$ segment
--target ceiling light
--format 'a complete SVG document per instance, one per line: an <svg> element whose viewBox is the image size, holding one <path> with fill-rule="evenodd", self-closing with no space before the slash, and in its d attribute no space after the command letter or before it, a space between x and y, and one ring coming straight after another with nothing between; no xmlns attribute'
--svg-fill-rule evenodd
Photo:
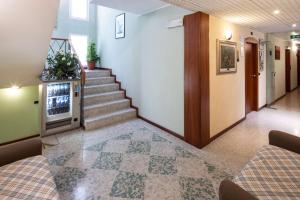
<svg viewBox="0 0 300 200"><path fill-rule="evenodd" d="M297 24L292 24L292 27L297 27Z"/></svg>
<svg viewBox="0 0 300 200"><path fill-rule="evenodd" d="M273 13L274 14L276 15L280 13L280 10L274 10Z"/></svg>

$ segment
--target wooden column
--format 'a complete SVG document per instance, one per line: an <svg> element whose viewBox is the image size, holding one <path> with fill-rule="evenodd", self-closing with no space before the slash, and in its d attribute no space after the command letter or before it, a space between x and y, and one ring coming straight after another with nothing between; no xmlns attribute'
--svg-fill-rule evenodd
<svg viewBox="0 0 300 200"><path fill-rule="evenodd" d="M210 125L209 114L210 110L209 105L209 15L199 12L192 14L184 17L184 65L185 63L184 72L184 112L185 140L189 143L199 148L201 148L208 144L210 139Z"/></svg>

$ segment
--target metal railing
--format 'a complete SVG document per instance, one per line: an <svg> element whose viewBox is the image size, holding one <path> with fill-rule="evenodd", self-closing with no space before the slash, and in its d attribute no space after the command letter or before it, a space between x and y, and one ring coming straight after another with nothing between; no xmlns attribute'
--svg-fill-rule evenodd
<svg viewBox="0 0 300 200"><path fill-rule="evenodd" d="M81 62L78 57L78 56L74 47L69 39L59 38L52 38L50 42L48 53L48 58L50 57L54 57L57 53L61 52L66 53L70 53L75 54L78 60L79 65L78 70L80 71L80 75L81 83L83 86L85 83L85 79L86 75L85 70ZM48 68L48 65L46 62L45 67L45 72Z"/></svg>

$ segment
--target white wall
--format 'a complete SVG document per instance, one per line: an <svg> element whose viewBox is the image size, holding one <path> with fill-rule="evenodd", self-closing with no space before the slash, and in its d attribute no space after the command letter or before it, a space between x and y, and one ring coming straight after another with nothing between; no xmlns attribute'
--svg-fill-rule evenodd
<svg viewBox="0 0 300 200"><path fill-rule="evenodd" d="M271 34L269 34L268 37L268 41L269 41L268 45L270 45L270 49L272 52L272 59L274 60L270 60L274 65L274 72L276 73L275 80L275 94L274 101L281 97L286 93L285 78L285 51L287 44L285 40L281 39L276 37ZM279 46L281 51L280 60L275 60L275 46Z"/></svg>
<svg viewBox="0 0 300 200"><path fill-rule="evenodd" d="M191 12L183 9L170 6L140 17L126 12L126 38L122 39L115 39L115 16L124 12L102 7L98 7L98 47L102 57L102 66L112 68L118 79L127 91L129 96L133 98L133 104L139 108L140 115L183 136L184 130L184 47L183 27L172 29L166 29L169 20L178 19Z"/></svg>
<svg viewBox="0 0 300 200"><path fill-rule="evenodd" d="M253 37L257 39L264 39L264 34L250 29L232 24L216 17L210 16L210 22L209 26L210 30L210 45L209 49L210 59L209 57L210 65L210 135L212 137L235 123L245 117L245 57L240 55L240 62L238 62L237 73L217 75L216 71L217 67L216 42L217 39L224 40L224 32L228 29L232 30L233 34L231 41L236 42L241 55L241 41L248 37ZM264 66L264 70L260 72L259 81L259 107L266 105L266 66ZM251 32L253 32L254 36L251 36Z"/></svg>
<svg viewBox="0 0 300 200"><path fill-rule="evenodd" d="M95 41L96 43L97 37L97 6L94 4L89 4L89 15L88 20L74 19L73 20L70 16L70 0L60 0L59 9L57 17L56 26L53 32L52 37L65 38L69 38L70 34L74 34L88 36L89 39Z"/></svg>
<svg viewBox="0 0 300 200"><path fill-rule="evenodd" d="M47 56L48 49L52 31L54 27L58 8L59 0L28 0L24 1L16 0L0 0L0 22L1 26L0 35L1 40L0 49L0 67L1 71L0 84L0 88L9 87L13 84L16 84L20 86L31 85L39 84L39 77L44 67L45 60Z"/></svg>

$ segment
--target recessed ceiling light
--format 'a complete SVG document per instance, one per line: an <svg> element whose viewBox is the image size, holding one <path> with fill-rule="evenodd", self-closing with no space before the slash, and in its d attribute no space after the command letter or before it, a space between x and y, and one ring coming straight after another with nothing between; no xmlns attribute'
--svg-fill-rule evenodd
<svg viewBox="0 0 300 200"><path fill-rule="evenodd" d="M273 13L274 14L276 15L280 13L280 10L274 10Z"/></svg>
<svg viewBox="0 0 300 200"><path fill-rule="evenodd" d="M292 24L292 27L297 27L297 24Z"/></svg>

